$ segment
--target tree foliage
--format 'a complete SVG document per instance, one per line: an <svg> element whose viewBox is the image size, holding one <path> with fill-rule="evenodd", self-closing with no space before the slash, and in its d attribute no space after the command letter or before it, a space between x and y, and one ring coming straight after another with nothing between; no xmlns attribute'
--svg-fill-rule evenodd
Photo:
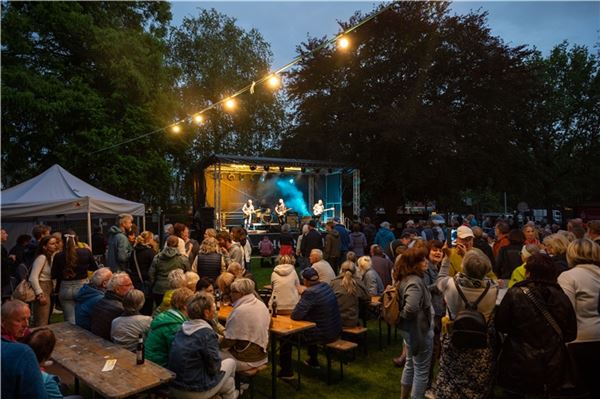
<svg viewBox="0 0 600 399"><path fill-rule="evenodd" d="M142 1L138 2L7 2L2 10L2 182L5 187L22 181L57 163L98 187L134 200L164 201L168 194L171 176L165 152L170 148L159 134L110 151L94 152L112 144L152 131L169 121L173 113L173 74L165 63L165 46L164 39L171 16L168 3Z"/></svg>
<svg viewBox="0 0 600 399"><path fill-rule="evenodd" d="M289 74L289 94L296 107L295 122L288 139L283 143L283 151L289 155L350 162L361 168L364 188L372 205L383 205L390 209L407 200L434 199L442 206L457 206L462 202L461 191L510 193L515 202L535 189L539 197L543 196L543 186L529 184L547 174L547 180L556 182L552 163L531 165L531 159L542 162L535 140L541 129L565 140L568 135L580 138L570 143L583 151L589 148L592 131L598 132L597 95L581 93L588 101L583 105L578 91L597 85L596 61L583 55L579 48L570 53L556 50L547 62L535 57L535 52L522 46L512 47L490 33L484 12L458 16L450 15L445 3L421 2L400 2L361 27L350 36L353 46L350 52L327 48L301 62L300 68ZM298 48L300 55L320 45L324 39L312 38ZM562 109L558 113L542 100L550 93L558 94L554 105ZM347 22L340 24L343 30L365 17L358 13ZM573 123L586 124L589 134L581 140L581 129ZM558 198L565 200L575 198L571 193ZM564 153L555 146L549 154ZM565 162L565 168L573 168L572 162ZM580 184L572 179L571 187Z"/></svg>

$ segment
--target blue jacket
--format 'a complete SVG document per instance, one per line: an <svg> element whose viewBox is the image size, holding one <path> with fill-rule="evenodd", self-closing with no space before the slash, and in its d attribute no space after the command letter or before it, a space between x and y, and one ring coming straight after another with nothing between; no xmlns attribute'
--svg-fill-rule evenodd
<svg viewBox="0 0 600 399"><path fill-rule="evenodd" d="M342 253L346 252L349 250L350 242L350 238L348 230L346 229L344 225L340 224L336 224L335 223L334 228L340 234L341 244L341 249Z"/></svg>
<svg viewBox="0 0 600 399"><path fill-rule="evenodd" d="M378 231L375 237L374 242L374 243L378 245L385 251L388 249L389 245L395 238L394 234L391 230L382 227Z"/></svg>
<svg viewBox="0 0 600 399"><path fill-rule="evenodd" d="M91 314L94 307L104 296L104 292L98 289L94 288L90 284L85 284L78 292L75 297L75 313L76 325L87 330L91 330Z"/></svg>
<svg viewBox="0 0 600 399"><path fill-rule="evenodd" d="M308 343L326 343L336 340L341 333L342 327L342 322L336 296L334 292L328 284L321 282L306 289L294 309L291 316L292 320L301 320L315 322L316 327L306 331L304 335Z"/></svg>
<svg viewBox="0 0 600 399"><path fill-rule="evenodd" d="M122 231L119 226L113 226L109 229L108 236L108 247L106 259L106 264L113 272L120 271L126 271L128 268L129 258L132 251L132 247L126 235Z"/></svg>
<svg viewBox="0 0 600 399"><path fill-rule="evenodd" d="M221 370L221 360L217 335L208 322L196 319L184 322L181 329L176 334L172 344L169 356L168 369L176 373L176 378L171 385L175 388L186 391L205 392L216 386L225 375Z"/></svg>
<svg viewBox="0 0 600 399"><path fill-rule="evenodd" d="M27 398L46 399L48 396L42 378L42 374L34 352L29 346L19 343L15 343L2 338L1 343L1 398Z"/></svg>

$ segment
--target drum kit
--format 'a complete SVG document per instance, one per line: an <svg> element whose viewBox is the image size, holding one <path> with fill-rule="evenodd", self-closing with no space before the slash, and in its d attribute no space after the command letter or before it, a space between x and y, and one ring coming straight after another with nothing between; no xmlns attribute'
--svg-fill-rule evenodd
<svg viewBox="0 0 600 399"><path fill-rule="evenodd" d="M265 224L270 224L272 221L272 216L271 209L269 208L261 208L256 211L256 220L258 223Z"/></svg>

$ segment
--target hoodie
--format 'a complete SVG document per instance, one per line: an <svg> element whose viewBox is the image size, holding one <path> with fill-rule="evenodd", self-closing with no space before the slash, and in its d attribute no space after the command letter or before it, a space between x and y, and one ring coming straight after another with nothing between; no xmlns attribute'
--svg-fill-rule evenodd
<svg viewBox="0 0 600 399"><path fill-rule="evenodd" d="M340 257L341 253L341 241L339 232L335 229L331 229L327 234L325 241L325 246L323 251L323 255L324 259L331 259L335 258L336 259Z"/></svg>
<svg viewBox="0 0 600 399"><path fill-rule="evenodd" d="M186 391L205 392L215 387L224 376L221 370L221 360L217 335L208 322L200 319L185 321L180 330L175 334L169 356L168 368L177 374L172 384L174 388Z"/></svg>
<svg viewBox="0 0 600 399"><path fill-rule="evenodd" d="M173 270L178 268L184 271L184 272L190 270L188 258L180 253L176 247L166 247L154 258L149 270L149 277L151 282L153 282L153 293L156 294L163 295L169 289L168 274Z"/></svg>
<svg viewBox="0 0 600 399"><path fill-rule="evenodd" d="M278 311L282 311L291 312L299 301L300 297L297 287L299 284L299 279L297 274L293 265L289 264L280 264L275 267L271 276L272 291L272 295L269 301L269 306L270 308L274 296L276 299Z"/></svg>
<svg viewBox="0 0 600 399"><path fill-rule="evenodd" d="M91 314L94 307L104 296L104 292L102 290L93 287L89 284L84 284L75 297L75 313L76 325L87 330L91 330Z"/></svg>
<svg viewBox="0 0 600 399"><path fill-rule="evenodd" d="M154 318L150 326L150 330L147 336L144 347L145 351L145 358L164 367L167 366L169 354L172 342L176 332L180 330L181 326L187 319L180 311L173 309L169 309Z"/></svg>
<svg viewBox="0 0 600 399"><path fill-rule="evenodd" d="M110 228L108 232L108 247L106 261L107 266L110 267L113 272L127 270L130 255L132 248L127 237L123 232L120 227L115 225Z"/></svg>

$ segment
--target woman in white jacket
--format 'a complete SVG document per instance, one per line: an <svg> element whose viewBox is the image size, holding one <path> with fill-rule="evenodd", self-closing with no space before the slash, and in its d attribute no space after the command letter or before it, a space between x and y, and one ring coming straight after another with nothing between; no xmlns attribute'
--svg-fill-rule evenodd
<svg viewBox="0 0 600 399"><path fill-rule="evenodd" d="M58 251L58 243L56 238L52 236L46 236L41 239L38 246L37 256L33 263L29 279L35 293L36 297L32 307L33 311L33 327L44 326L48 324L51 310L51 298L53 290L52 274L51 272L53 255Z"/></svg>
<svg viewBox="0 0 600 399"><path fill-rule="evenodd" d="M290 314L300 299L299 290L300 284L299 279L294 267L295 260L292 256L284 255L279 258L278 265L275 267L271 276L272 295L269 301L269 308L271 308L274 297L277 303L277 312L281 314Z"/></svg>

